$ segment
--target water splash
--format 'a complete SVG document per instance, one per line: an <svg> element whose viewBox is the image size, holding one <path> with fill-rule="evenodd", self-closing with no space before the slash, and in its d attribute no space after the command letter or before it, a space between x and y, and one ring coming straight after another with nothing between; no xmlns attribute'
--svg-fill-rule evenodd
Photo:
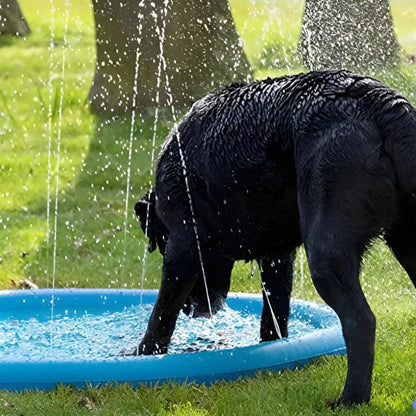
<svg viewBox="0 0 416 416"><path fill-rule="evenodd" d="M57 310L53 326L48 318L47 309L28 314L25 310L6 315L0 312L0 359L9 361L11 356L17 361L54 361L99 360L117 358L123 350L127 350L136 344L137 332L142 337L153 307L149 303L138 306L127 306L120 310L110 312L93 310L83 310L72 308ZM247 313L227 307L218 312L218 318L212 328L207 327L205 318L190 318L181 312L169 348L169 354L177 354L187 352L196 352L215 349L225 350L259 344L260 315L253 313ZM315 326L303 317L295 315L289 320L289 330L290 338L295 338L316 330ZM52 346L49 341L50 331L56 332L55 341Z"/></svg>

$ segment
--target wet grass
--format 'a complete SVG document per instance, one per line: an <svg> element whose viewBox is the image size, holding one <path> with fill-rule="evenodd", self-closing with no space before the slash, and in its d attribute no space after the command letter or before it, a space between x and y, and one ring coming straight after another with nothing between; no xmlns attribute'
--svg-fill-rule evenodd
<svg viewBox="0 0 416 416"><path fill-rule="evenodd" d="M65 8L63 0L53 0L56 8L55 23L51 23L50 0L19 0L33 34L26 39L0 38L0 288L10 288L12 280L29 278L42 287L51 286L53 276L57 287L140 287L146 242L132 213L133 204L148 189L152 165L153 114L147 112L136 126L131 140L129 120L107 123L91 117L85 104L94 69L94 34L90 4L81 0L71 0L63 94L62 119L60 113ZM169 384L155 387L106 386L81 390L61 386L51 392L0 393L0 415L147 415L329 415L333 413L325 406L325 398L333 399L340 395L345 377L346 361L342 356L322 359L299 371L286 371L276 374L265 374L231 383L220 382L211 387ZM416 299L414 287L381 241L376 243L364 261L361 277L364 290L378 320L373 396L371 405L335 411L341 415L415 415L412 404L416 399L415 324ZM301 70L295 53L301 21L303 2L279 0L232 0L231 6L248 55L259 77ZM416 6L412 1L396 0L391 2L398 38L406 54L416 53ZM405 65L399 71L377 74L416 103L416 65ZM260 288L258 269L251 278L251 264L238 263L233 273L232 291L258 292ZM320 300L310 280L303 251L296 260L295 297ZM158 287L161 258L155 253L147 257L143 278L145 287ZM168 116L162 116L157 132L156 143L158 148L171 124ZM55 218L57 244L56 275L52 276ZM131 182L127 190L130 139L134 145L130 168ZM51 28L54 32L54 49L50 50ZM127 191L129 195L127 217L125 212ZM58 154L57 136L61 137Z"/></svg>

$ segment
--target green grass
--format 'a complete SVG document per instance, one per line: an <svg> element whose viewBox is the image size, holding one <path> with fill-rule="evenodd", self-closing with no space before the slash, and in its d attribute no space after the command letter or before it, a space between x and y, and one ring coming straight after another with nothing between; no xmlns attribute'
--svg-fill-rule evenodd
<svg viewBox="0 0 416 416"><path fill-rule="evenodd" d="M145 269L143 265L146 243L132 213L133 204L148 189L152 164L153 115L145 113L136 125L131 140L129 120L104 123L89 114L86 100L95 65L94 32L91 8L86 0L70 0L69 29L64 37L65 0L54 0L55 14L51 15L50 0L19 0L33 34L25 39L0 38L0 288L9 288L12 280L29 278L42 287L61 287L140 287L143 274L144 287L158 287L161 258L156 252L147 256ZM343 356L322 359L299 371L286 371L276 374L265 374L231 383L220 382L211 387L191 385L168 385L153 387L106 386L81 390L61 386L51 392L0 393L0 415L217 415L331 415L323 399L340 396L345 376L346 361ZM378 319L372 405L335 411L341 415L415 415L412 404L416 397L415 327L416 323L415 291L408 278L382 242L376 242L365 260L361 274L362 284L370 304ZM236 24L257 77L271 76L303 70L296 55L297 40L300 32L303 2L299 0L232 0L231 5ZM391 4L397 37L405 53L416 54L416 3L404 0L393 0ZM398 71L375 74L416 102L416 65L403 65ZM321 301L310 281L304 251L297 257L294 296ZM252 278L250 264L238 263L233 273L232 291L259 292L260 282L258 270ZM162 115L156 134L156 153L171 124L169 115ZM125 213L130 139L133 145L127 218ZM53 261L56 184L58 188L56 227L56 265ZM52 27L54 34L54 49L50 49ZM63 79L62 62L64 54L66 65ZM61 98L63 103L61 120L59 106ZM57 136L61 136L59 156ZM46 215L48 204L50 213L49 221Z"/></svg>

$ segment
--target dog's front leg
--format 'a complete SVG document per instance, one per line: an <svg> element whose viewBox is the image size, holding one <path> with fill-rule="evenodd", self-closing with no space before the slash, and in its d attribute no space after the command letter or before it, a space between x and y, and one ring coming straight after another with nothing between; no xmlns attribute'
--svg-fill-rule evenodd
<svg viewBox="0 0 416 416"><path fill-rule="evenodd" d="M145 335L138 348L137 353L146 355L159 354L165 354L167 350L176 322L178 315L196 280L201 267L198 259L197 250L191 246L193 241L195 241L195 236L188 230L184 230L170 235L167 245L163 265L161 287L153 310L151 315Z"/></svg>
<svg viewBox="0 0 416 416"><path fill-rule="evenodd" d="M260 337L261 342L269 341L288 336L288 332L287 327L289 314L290 298L293 282L293 266L295 255L293 252L283 257L271 260L263 258L259 260L259 266L261 271L263 300L263 307L261 320Z"/></svg>

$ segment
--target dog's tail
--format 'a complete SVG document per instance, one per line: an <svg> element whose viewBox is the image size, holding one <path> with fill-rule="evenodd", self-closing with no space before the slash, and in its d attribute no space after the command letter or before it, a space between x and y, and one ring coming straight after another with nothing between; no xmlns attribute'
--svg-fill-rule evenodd
<svg viewBox="0 0 416 416"><path fill-rule="evenodd" d="M384 103L380 113L379 124L382 130L384 138L384 147L387 153L391 158L395 167L397 177L399 185L405 192L416 197L416 108L411 105L407 100L397 94L395 99L391 99Z"/></svg>

